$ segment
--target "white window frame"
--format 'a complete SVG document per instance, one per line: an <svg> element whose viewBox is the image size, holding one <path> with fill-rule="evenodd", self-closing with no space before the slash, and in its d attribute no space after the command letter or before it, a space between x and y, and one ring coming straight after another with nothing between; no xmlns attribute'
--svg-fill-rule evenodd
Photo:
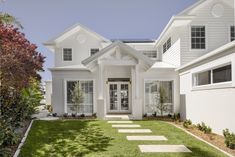
<svg viewBox="0 0 235 157"><path fill-rule="evenodd" d="M73 48L65 47L63 47L62 50L62 61L65 62L69 62L73 61ZM68 61L65 61L64 58L64 49L71 49L72 51L72 59Z"/></svg>
<svg viewBox="0 0 235 157"><path fill-rule="evenodd" d="M96 102L95 97L96 99L96 93L95 89L97 88L95 88L96 82L95 84L95 79L89 79L91 78L87 79L78 79L80 78L76 79L72 78L73 79L64 79L64 113L68 113L67 110L67 105L68 107L67 100L67 82L70 81L93 81L93 113L95 113L95 108Z"/></svg>
<svg viewBox="0 0 235 157"><path fill-rule="evenodd" d="M189 51L192 52L204 52L208 50L208 29L206 28L208 28L207 24L192 24L188 26L188 29L189 33L188 31L189 36L189 40L188 45L189 43L188 47L189 45ZM205 48L206 49L192 49L191 36L191 30L192 26L204 26L205 28L205 45L206 43Z"/></svg>
<svg viewBox="0 0 235 157"><path fill-rule="evenodd" d="M143 50L143 52L142 50L143 54L153 60L157 60L158 58L158 54L157 50ZM156 51L156 57L150 57L146 54L148 54L149 51L152 55L154 51L155 53Z"/></svg>
<svg viewBox="0 0 235 157"><path fill-rule="evenodd" d="M191 89L192 91L201 90L215 89L222 88L228 88L235 87L234 71L235 63L235 57L233 62L231 59L227 59L230 57L228 55L225 60L222 58L216 61L209 63L211 64L206 64L204 65L196 71L192 70L191 75ZM232 76L231 81L221 82L217 83L213 83L213 70L231 64L231 74ZM211 83L206 85L198 85L196 86L194 82L195 78L195 75L198 73L204 72L207 71L211 71ZM207 68L204 68L205 67Z"/></svg>
<svg viewBox="0 0 235 157"><path fill-rule="evenodd" d="M175 111L175 97L176 99L175 93L176 95L175 90L176 80L174 79L144 79L143 87L144 87L143 93L144 91L143 95L144 95L143 99L144 103L143 112L145 115L146 111L146 107L145 109L146 105L145 98L146 97L145 88L146 87L145 83L148 81L167 81L172 82L172 87L173 85L172 90L172 98L173 112Z"/></svg>
<svg viewBox="0 0 235 157"><path fill-rule="evenodd" d="M163 44L162 46L162 50L163 54L167 52L172 46L172 38L170 37L168 38L167 39ZM164 53L164 45L166 45L166 51ZM169 47L168 42L170 39L170 45Z"/></svg>

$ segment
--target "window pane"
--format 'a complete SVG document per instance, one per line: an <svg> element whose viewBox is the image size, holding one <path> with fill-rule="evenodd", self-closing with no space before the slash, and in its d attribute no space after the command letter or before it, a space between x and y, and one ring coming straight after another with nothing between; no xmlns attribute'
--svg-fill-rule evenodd
<svg viewBox="0 0 235 157"><path fill-rule="evenodd" d="M93 81L67 81L67 94L68 112L70 112L78 111L78 113L92 113L93 111ZM72 98L72 94L71 94L74 89L76 83L79 83L80 85L80 87L83 93L83 103L81 105L77 106L73 105ZM73 111L72 110L71 108L73 108Z"/></svg>
<svg viewBox="0 0 235 157"><path fill-rule="evenodd" d="M63 51L63 60L66 61L72 61L72 49L70 48L64 48Z"/></svg>
<svg viewBox="0 0 235 157"><path fill-rule="evenodd" d="M91 56L97 53L99 50L98 48L94 48L90 50L90 52Z"/></svg>
<svg viewBox="0 0 235 157"><path fill-rule="evenodd" d="M192 26L191 29L191 48L194 49L205 49L206 45L205 34L205 26Z"/></svg>
<svg viewBox="0 0 235 157"><path fill-rule="evenodd" d="M157 110L157 106L159 103L159 91L161 86L164 90L166 98L165 101L166 104L168 109L168 112L172 112L173 106L172 108L173 98L173 82L171 81L149 81L145 82L145 108L147 113L152 113Z"/></svg>
<svg viewBox="0 0 235 157"><path fill-rule="evenodd" d="M235 40L235 27L233 26L231 26L231 41Z"/></svg>
<svg viewBox="0 0 235 157"><path fill-rule="evenodd" d="M231 81L231 65L229 65L219 68L213 70L213 83L217 83Z"/></svg>
<svg viewBox="0 0 235 157"><path fill-rule="evenodd" d="M196 80L195 85L199 86L197 85L204 85L211 84L211 71L207 71L200 73L196 74L196 78L195 82Z"/></svg>

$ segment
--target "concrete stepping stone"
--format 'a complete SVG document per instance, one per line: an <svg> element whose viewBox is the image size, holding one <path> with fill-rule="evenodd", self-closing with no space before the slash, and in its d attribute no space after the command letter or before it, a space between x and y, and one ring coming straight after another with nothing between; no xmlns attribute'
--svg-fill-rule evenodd
<svg viewBox="0 0 235 157"><path fill-rule="evenodd" d="M127 140L132 141L165 141L168 139L164 136L127 136L127 138L126 136Z"/></svg>
<svg viewBox="0 0 235 157"><path fill-rule="evenodd" d="M153 152L161 153L170 152L174 153L181 152L191 152L188 148L183 145L138 145L139 148L142 153L155 153Z"/></svg>
<svg viewBox="0 0 235 157"><path fill-rule="evenodd" d="M113 128L137 128L142 127L140 125L132 124L128 125L127 124L123 125L112 125Z"/></svg>
<svg viewBox="0 0 235 157"><path fill-rule="evenodd" d="M129 124L134 122L132 121L108 121L108 123L115 124Z"/></svg>
<svg viewBox="0 0 235 157"><path fill-rule="evenodd" d="M149 129L118 129L118 132L121 133L150 133L153 132Z"/></svg>

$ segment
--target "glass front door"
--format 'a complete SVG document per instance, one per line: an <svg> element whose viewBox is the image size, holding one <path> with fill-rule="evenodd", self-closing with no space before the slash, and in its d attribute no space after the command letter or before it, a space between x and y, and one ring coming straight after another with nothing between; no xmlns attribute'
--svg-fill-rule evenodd
<svg viewBox="0 0 235 157"><path fill-rule="evenodd" d="M109 108L109 112L129 112L129 82L110 82L108 87L109 91L109 104L108 102Z"/></svg>

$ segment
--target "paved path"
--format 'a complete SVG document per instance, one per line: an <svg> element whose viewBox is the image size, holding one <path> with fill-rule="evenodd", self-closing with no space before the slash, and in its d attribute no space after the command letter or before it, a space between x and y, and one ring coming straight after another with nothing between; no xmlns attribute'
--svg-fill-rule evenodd
<svg viewBox="0 0 235 157"><path fill-rule="evenodd" d="M114 128L127 128L125 129L118 129L118 133L143 133L143 134L147 133L151 133L153 132L149 129L140 129L142 125L134 124L133 125L133 121L129 121L129 118L125 117L124 119L122 114L121 117L117 117L119 116L117 115L113 116L110 116L106 118L110 121L106 121L110 124L115 124L111 126ZM188 148L183 145L162 145L158 144L156 145L138 145L139 148L142 153L156 153L169 152L174 153L183 152L187 153L191 152ZM148 135L144 135L142 136L126 136L127 140L132 141L166 141L167 139L167 138L163 136ZM117 120L117 119L122 119L118 121ZM134 128L139 127L137 128L139 129L134 129ZM133 129L129 129L132 128L133 128Z"/></svg>
<svg viewBox="0 0 235 157"><path fill-rule="evenodd" d="M44 105L40 105L42 106L38 106L38 113L32 115L32 116L30 117L35 118L39 120L57 120L60 118L56 117L48 116L49 112L50 111L46 110Z"/></svg>

